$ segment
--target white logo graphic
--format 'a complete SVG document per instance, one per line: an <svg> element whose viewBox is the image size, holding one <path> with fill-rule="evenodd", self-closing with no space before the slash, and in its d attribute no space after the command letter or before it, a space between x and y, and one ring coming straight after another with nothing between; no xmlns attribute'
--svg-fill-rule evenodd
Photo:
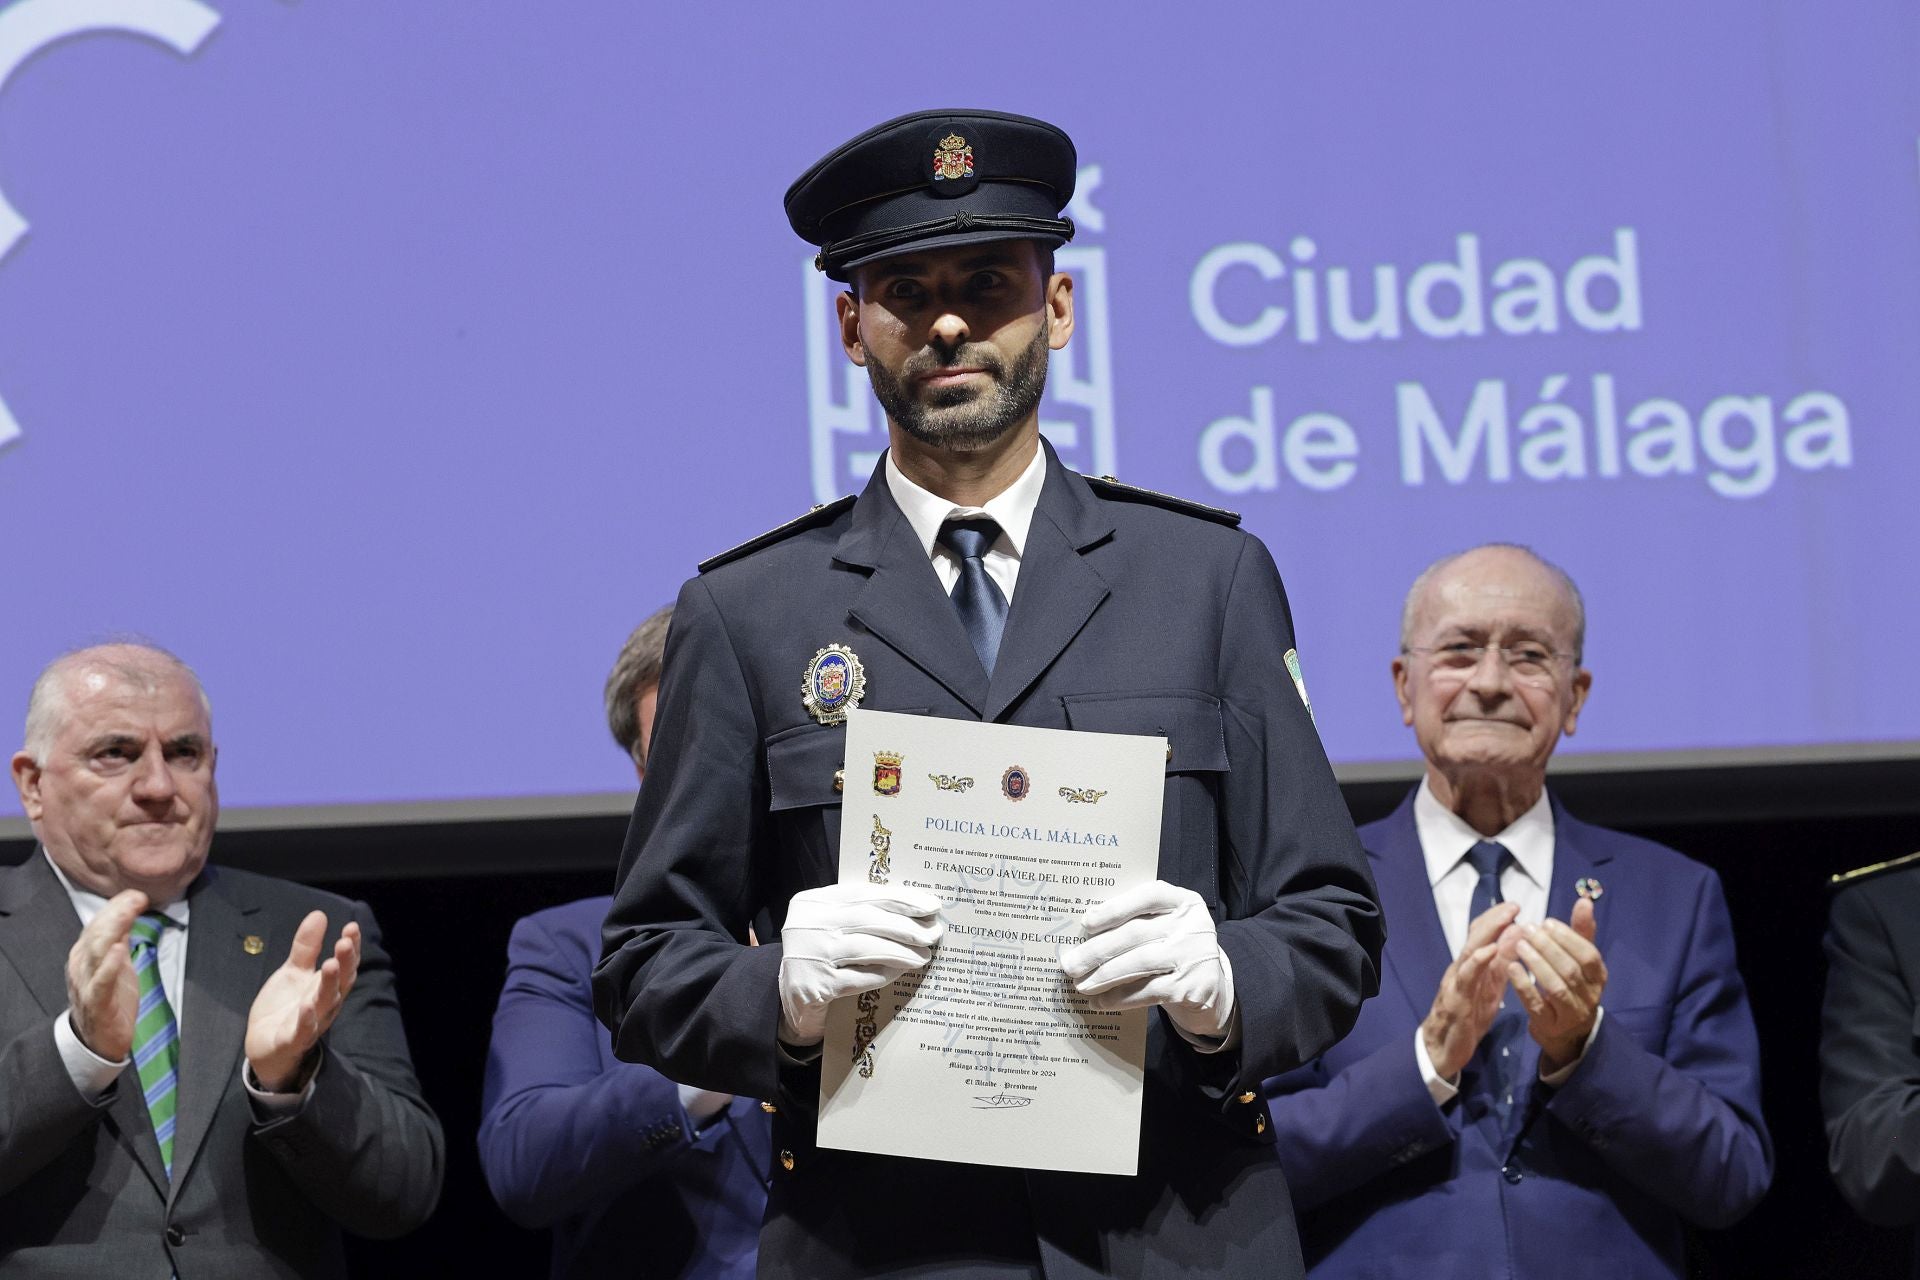
<svg viewBox="0 0 1920 1280"><path fill-rule="evenodd" d="M144 36L167 46L183 57L193 54L222 19L217 12L196 0L19 0L0 11L0 92L12 75L27 61L52 44L71 37L99 31L121 32ZM29 228L25 219L0 192L0 259L4 259ZM21 435L21 430L4 401L0 399L0 447Z"/></svg>
<svg viewBox="0 0 1920 1280"><path fill-rule="evenodd" d="M1056 252L1056 268L1074 277L1076 325L1073 341L1050 357L1047 386L1040 410L1040 427L1068 466L1087 474L1114 474L1117 470L1106 248L1073 243ZM807 369L811 488L814 502L825 502L863 488L887 442L884 417L870 391L865 371L846 360L840 349L834 299L837 286L814 268L811 254L801 261ZM1090 199L1102 180L1100 165L1081 166L1076 176L1076 195L1067 210L1081 235L1105 231L1106 218Z"/></svg>

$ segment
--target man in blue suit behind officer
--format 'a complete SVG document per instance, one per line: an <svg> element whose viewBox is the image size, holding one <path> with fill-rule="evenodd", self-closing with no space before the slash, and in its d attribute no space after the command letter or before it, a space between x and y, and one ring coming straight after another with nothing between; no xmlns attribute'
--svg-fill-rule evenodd
<svg viewBox="0 0 1920 1280"><path fill-rule="evenodd" d="M760 1258L762 1276L1299 1276L1302 1262L1259 1082L1323 1051L1343 1034L1374 987L1382 926L1364 860L1295 680L1291 616L1272 556L1230 514L1068 472L1037 432L1047 361L1074 333L1072 279L1053 270L1052 251L1068 239L1076 154L1064 132L1024 116L955 111L919 113L880 125L830 153L787 192L786 211L828 275L851 286L837 299L841 339L887 413L890 447L862 496L830 504L703 565L675 606L649 775L632 823L595 988L618 1052L692 1085L768 1100L776 1155ZM1117 1178L883 1157L814 1147L820 1049L827 1006L925 964L941 935L938 900L908 888L835 884L845 710L856 701L869 708L1063 729L1162 735L1169 741L1159 880L1087 912L1087 941L1062 955L1067 981L1111 1007L1152 1007L1139 1175ZM764 911L763 946L747 946L748 924Z"/></svg>

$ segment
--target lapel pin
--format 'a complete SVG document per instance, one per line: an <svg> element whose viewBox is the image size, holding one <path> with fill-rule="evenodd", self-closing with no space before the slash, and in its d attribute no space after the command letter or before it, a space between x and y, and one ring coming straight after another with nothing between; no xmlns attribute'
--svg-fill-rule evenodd
<svg viewBox="0 0 1920 1280"><path fill-rule="evenodd" d="M244 952L250 956L258 956L264 952L265 946L264 940L258 935L249 934L244 937L241 944Z"/></svg>
<svg viewBox="0 0 1920 1280"><path fill-rule="evenodd" d="M1603 895L1604 889L1598 878L1584 877L1576 881L1575 890L1579 897L1596 901Z"/></svg>

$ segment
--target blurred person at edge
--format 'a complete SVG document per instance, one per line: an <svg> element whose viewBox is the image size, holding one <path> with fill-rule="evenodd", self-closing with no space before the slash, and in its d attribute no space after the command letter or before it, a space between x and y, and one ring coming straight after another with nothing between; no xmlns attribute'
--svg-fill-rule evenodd
<svg viewBox="0 0 1920 1280"><path fill-rule="evenodd" d="M650 1068L619 1062L592 1009L590 981L611 896L599 896L533 913L516 922L509 944L509 969L493 1022L478 1139L482 1164L496 1201L518 1225L553 1229L552 1277L696 1277L732 1280L753 1276L770 1159L767 1117L755 1101L677 1085ZM671 605L652 614L627 638L604 688L608 727L643 783Z"/></svg>
<svg viewBox="0 0 1920 1280"><path fill-rule="evenodd" d="M210 703L195 674L175 656L140 642L83 648L54 660L36 680L12 774L40 847L23 864L0 871L0 1272L3 1276L343 1277L342 1231L387 1238L414 1229L434 1210L444 1174L443 1135L416 1082L399 1013L392 969L366 904L209 862L218 808Z"/></svg>
<svg viewBox="0 0 1920 1280"><path fill-rule="evenodd" d="M1828 1143L1829 1171L1842 1195L1861 1217L1880 1226L1913 1227L1920 1220L1920 1020L1920 852L1837 875L1824 944L1828 961L1820 1045L1820 1095ZM1910 1276L1920 1277L1920 1242L1917 1238Z"/></svg>
<svg viewBox="0 0 1920 1280"><path fill-rule="evenodd" d="M1270 1080L1275 1138L1296 1201L1312 1277L1677 1277L1685 1274L1684 1224L1724 1228L1751 1211L1770 1183L1773 1153L1760 1110L1759 1049L1720 883L1713 872L1667 848L1574 819L1546 787L1547 763L1562 734L1572 735L1592 684L1583 660L1585 606L1569 575L1522 547L1495 543L1441 559L1418 576L1406 599L1393 679L1400 706L1427 763L1424 779L1391 816L1360 829L1390 926L1381 992L1343 1043L1303 1068Z"/></svg>

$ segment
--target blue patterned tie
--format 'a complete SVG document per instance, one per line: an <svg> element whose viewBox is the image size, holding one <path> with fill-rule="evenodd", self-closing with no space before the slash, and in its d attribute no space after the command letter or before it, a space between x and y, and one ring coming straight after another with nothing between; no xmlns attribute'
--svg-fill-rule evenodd
<svg viewBox="0 0 1920 1280"><path fill-rule="evenodd" d="M1492 1127L1502 1140L1510 1130L1518 1079L1520 1037L1526 1024L1524 1014L1513 1005L1513 996L1503 996L1503 1003L1479 1048L1486 1080ZM1469 911L1470 921L1504 900L1499 881L1505 868L1514 861L1509 849L1495 841L1479 841L1470 848L1465 859L1479 872Z"/></svg>
<svg viewBox="0 0 1920 1280"><path fill-rule="evenodd" d="M992 518L980 517L947 521L936 539L960 560L960 574L950 594L971 644L987 673L992 674L1009 606L1006 598L987 571L982 558L1001 532Z"/></svg>
<svg viewBox="0 0 1920 1280"><path fill-rule="evenodd" d="M153 1124L166 1172L171 1177L177 1102L179 1044L176 1020L159 977L158 944L161 931L172 922L158 913L146 913L133 922L129 945L140 994L132 1047L132 1059Z"/></svg>

